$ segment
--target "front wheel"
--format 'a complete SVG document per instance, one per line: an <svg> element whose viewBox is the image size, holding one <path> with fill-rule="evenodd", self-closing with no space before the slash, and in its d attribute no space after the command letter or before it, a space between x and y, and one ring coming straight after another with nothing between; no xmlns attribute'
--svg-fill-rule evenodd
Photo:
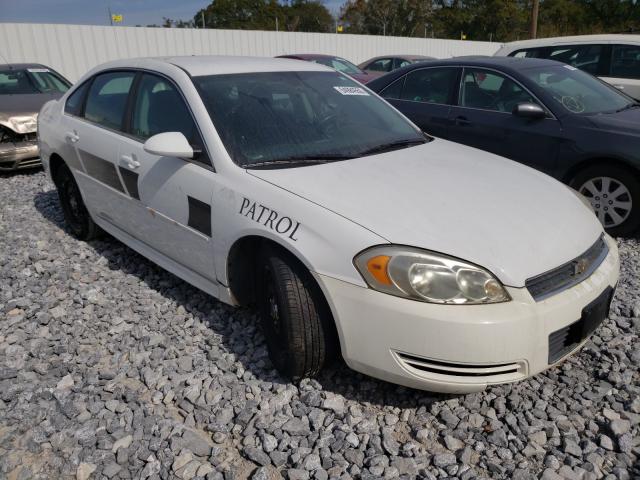
<svg viewBox="0 0 640 480"><path fill-rule="evenodd" d="M270 357L276 369L286 376L296 380L317 375L325 363L335 355L335 332L328 306L317 284L306 268L290 255L277 249L266 247L262 254L258 304L259 311Z"/></svg>
<svg viewBox="0 0 640 480"><path fill-rule="evenodd" d="M570 182L570 186L583 195L591 204L598 218L610 235L617 236L627 235L635 232L640 226L640 182L635 172L617 166L595 165L581 170Z"/></svg>
<svg viewBox="0 0 640 480"><path fill-rule="evenodd" d="M71 232L77 239L88 241L98 236L99 232L99 228L92 219L86 207L75 179L69 168L63 164L56 171L54 177L54 182L57 188L59 198L65 219L65 221Z"/></svg>

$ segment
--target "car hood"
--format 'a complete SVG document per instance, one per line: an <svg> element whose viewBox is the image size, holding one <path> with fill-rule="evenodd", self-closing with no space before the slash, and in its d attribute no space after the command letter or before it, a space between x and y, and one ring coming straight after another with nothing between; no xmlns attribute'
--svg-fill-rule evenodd
<svg viewBox="0 0 640 480"><path fill-rule="evenodd" d="M616 113L596 115L588 117L596 127L617 133L624 133L634 135L640 135L640 107L636 107L631 109Z"/></svg>
<svg viewBox="0 0 640 480"><path fill-rule="evenodd" d="M36 122L37 116L42 106L50 100L61 98L62 93L44 93L40 94L32 94L0 95L0 124L12 129L17 133L23 134L28 133L35 132L37 127Z"/></svg>
<svg viewBox="0 0 640 480"><path fill-rule="evenodd" d="M487 268L507 286L523 287L526 279L547 271L573 259L587 250L603 232L595 216L569 188L548 176L512 161L472 148L437 139L424 145L368 157L298 168L266 170L247 170L251 174L330 210L374 232L391 243L413 246L451 255Z"/></svg>

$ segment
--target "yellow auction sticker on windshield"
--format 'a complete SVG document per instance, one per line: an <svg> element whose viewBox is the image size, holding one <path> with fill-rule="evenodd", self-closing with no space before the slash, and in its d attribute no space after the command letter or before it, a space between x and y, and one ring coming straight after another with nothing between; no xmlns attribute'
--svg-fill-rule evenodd
<svg viewBox="0 0 640 480"><path fill-rule="evenodd" d="M369 96L369 93L361 87L339 86L334 86L333 88L337 91L343 95L350 95Z"/></svg>

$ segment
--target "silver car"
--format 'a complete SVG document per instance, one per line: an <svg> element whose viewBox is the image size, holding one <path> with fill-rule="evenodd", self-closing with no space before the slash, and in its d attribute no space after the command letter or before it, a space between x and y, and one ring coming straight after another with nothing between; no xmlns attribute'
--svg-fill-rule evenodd
<svg viewBox="0 0 640 480"><path fill-rule="evenodd" d="M39 166L40 162L37 143L37 119L40 109L46 102L61 97L71 86L70 82L53 70L40 64L0 64L0 171L8 171Z"/></svg>

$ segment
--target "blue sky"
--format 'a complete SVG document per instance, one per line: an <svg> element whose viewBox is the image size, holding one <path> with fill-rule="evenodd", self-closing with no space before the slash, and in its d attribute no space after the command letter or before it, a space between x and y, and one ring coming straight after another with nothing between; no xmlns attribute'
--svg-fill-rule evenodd
<svg viewBox="0 0 640 480"><path fill-rule="evenodd" d="M192 18L196 11L211 3L211 0L0 0L0 22L66 23L75 24L108 24L108 6L113 13L123 14L123 25L135 25L160 24L163 17L188 20ZM321 0L333 13L338 11L344 0Z"/></svg>

